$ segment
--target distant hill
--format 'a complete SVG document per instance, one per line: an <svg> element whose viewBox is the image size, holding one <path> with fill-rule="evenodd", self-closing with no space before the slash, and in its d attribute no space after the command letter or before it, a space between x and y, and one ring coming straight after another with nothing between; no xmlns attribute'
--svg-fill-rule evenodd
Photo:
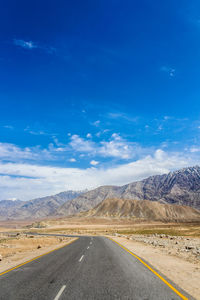
<svg viewBox="0 0 200 300"><path fill-rule="evenodd" d="M99 203L105 199L112 198L143 200L158 201L162 203L185 205L198 209L200 209L200 167L198 166L181 169L177 171L162 175L151 176L141 181L131 183L120 187L118 186L102 186L91 191L89 191L70 201L58 208L57 214L63 216L77 213L81 211L85 211L95 207Z"/></svg>
<svg viewBox="0 0 200 300"><path fill-rule="evenodd" d="M200 211L190 207L177 205L167 204L163 204L158 202L154 202L147 200L130 200L118 199L106 199L104 200L94 208L86 212L81 213L82 216L91 217L101 217L120 218L124 218L141 219L155 221L168 221L175 222L180 221L178 222L200 221Z"/></svg>
<svg viewBox="0 0 200 300"><path fill-rule="evenodd" d="M115 197L120 196L119 192L118 192L121 188L122 187L114 186L102 186L100 187L82 194L76 198L60 206L57 211L57 214L61 216L70 215L77 213L81 211L85 211L90 209L94 207L102 201L107 198L111 198Z"/></svg>
<svg viewBox="0 0 200 300"><path fill-rule="evenodd" d="M0 218L1 220L12 219L27 219L42 218L47 217L51 215L54 215L59 207L66 202L69 201L78 196L83 192L81 191L73 191L69 190L71 191L62 192L56 195L39 198L27 201L23 201L17 200L18 201L4 200L0 201Z"/></svg>
<svg viewBox="0 0 200 300"><path fill-rule="evenodd" d="M9 215L12 211L12 213L16 211L24 202L19 200L11 201L13 200L1 200L0 203L0 219L4 219L8 217L6 216Z"/></svg>

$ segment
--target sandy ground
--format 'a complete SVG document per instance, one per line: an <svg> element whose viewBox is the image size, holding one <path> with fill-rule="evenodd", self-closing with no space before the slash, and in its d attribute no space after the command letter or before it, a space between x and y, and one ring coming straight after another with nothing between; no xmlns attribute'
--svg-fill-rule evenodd
<svg viewBox="0 0 200 300"><path fill-rule="evenodd" d="M111 236L111 238L125 246L135 254L144 259L157 269L159 271L166 276L180 287L191 295L196 299L200 300L200 262L193 263L185 260L185 259L178 257L169 255L163 252L159 249L149 245L144 244L144 243L122 237Z"/></svg>
<svg viewBox="0 0 200 300"><path fill-rule="evenodd" d="M46 253L50 251L61 247L76 239L72 238L67 238L45 237L34 237L23 235L19 237L15 238L6 235L0 234L0 256L2 259L0 262L0 274L4 271L14 267L24 262Z"/></svg>

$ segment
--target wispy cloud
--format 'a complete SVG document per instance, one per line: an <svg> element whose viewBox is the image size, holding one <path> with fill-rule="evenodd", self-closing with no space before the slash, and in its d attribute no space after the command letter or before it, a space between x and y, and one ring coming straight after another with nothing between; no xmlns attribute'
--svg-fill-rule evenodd
<svg viewBox="0 0 200 300"><path fill-rule="evenodd" d="M100 123L101 123L100 120L98 120L92 123L92 125L96 127L99 127Z"/></svg>
<svg viewBox="0 0 200 300"><path fill-rule="evenodd" d="M43 45L40 44L32 41L27 41L19 39L13 39L14 46L15 45L21 47L28 50L39 49L40 49L49 54L51 54L56 53L56 49L54 47Z"/></svg>
<svg viewBox="0 0 200 300"><path fill-rule="evenodd" d="M111 119L116 120L120 120L118 119L122 120L127 121L131 123L134 123L138 121L138 117L136 116L134 116L134 117L127 114L128 113L116 112L109 112L106 116Z"/></svg>
<svg viewBox="0 0 200 300"><path fill-rule="evenodd" d="M35 43L31 41L27 41L19 39L14 39L13 42L16 46L19 46L23 48L31 50L32 49L40 47Z"/></svg>
<svg viewBox="0 0 200 300"><path fill-rule="evenodd" d="M13 130L15 128L11 125L4 125L3 127L7 129L9 129Z"/></svg>
<svg viewBox="0 0 200 300"><path fill-rule="evenodd" d="M162 66L160 70L163 72L167 73L170 77L174 77L176 74L176 69L171 67L166 66Z"/></svg>
<svg viewBox="0 0 200 300"><path fill-rule="evenodd" d="M190 149L191 154L192 153L195 153L200 152L200 147L194 146L193 145Z"/></svg>
<svg viewBox="0 0 200 300"><path fill-rule="evenodd" d="M28 126L25 128L24 127L24 132L26 132L32 135L41 135L50 136L55 140L56 140L56 136L55 138L56 133L50 133L43 130L33 129Z"/></svg>

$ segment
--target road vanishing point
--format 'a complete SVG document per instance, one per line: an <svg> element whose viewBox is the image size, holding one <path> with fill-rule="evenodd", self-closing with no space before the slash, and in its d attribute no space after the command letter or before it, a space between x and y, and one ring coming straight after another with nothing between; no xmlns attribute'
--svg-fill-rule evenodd
<svg viewBox="0 0 200 300"><path fill-rule="evenodd" d="M173 283L167 279L147 263L138 257L121 245L106 237L100 237L80 236L73 242L63 247L18 266L0 274L0 300L62 300L66 299L71 300L85 300L90 299L97 300L108 299L161 300L193 299Z"/></svg>

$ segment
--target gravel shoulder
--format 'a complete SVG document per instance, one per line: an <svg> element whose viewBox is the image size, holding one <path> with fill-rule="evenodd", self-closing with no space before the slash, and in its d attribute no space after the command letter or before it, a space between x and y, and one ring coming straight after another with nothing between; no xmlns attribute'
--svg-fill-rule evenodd
<svg viewBox="0 0 200 300"><path fill-rule="evenodd" d="M162 235L162 238L158 235L146 236L139 235L125 236L121 236L117 234L110 237L120 243L134 253L148 262L164 275L196 299L200 300L200 256L199 251L200 243L200 239L180 237L173 237Z"/></svg>

